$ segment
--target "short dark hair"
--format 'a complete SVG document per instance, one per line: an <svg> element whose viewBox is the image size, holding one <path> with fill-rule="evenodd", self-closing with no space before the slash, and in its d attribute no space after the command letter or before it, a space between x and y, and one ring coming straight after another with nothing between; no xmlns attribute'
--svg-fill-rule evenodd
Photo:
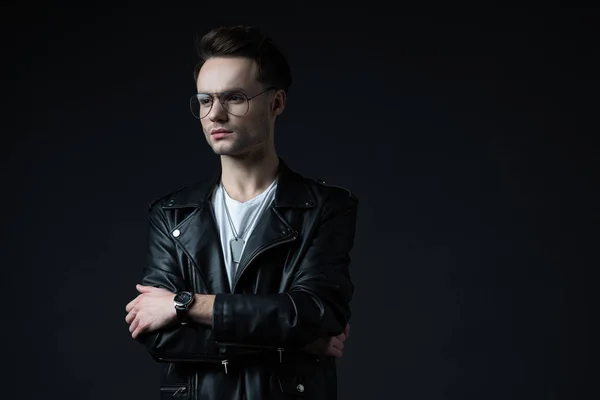
<svg viewBox="0 0 600 400"><path fill-rule="evenodd" d="M292 80L290 67L285 57L269 37L257 28L240 25L234 26L222 26L212 29L197 41L197 51L200 59L194 70L194 79L197 80L200 69L207 60L212 57L245 57L253 59L258 64L258 81L268 86L274 86L288 92Z"/></svg>

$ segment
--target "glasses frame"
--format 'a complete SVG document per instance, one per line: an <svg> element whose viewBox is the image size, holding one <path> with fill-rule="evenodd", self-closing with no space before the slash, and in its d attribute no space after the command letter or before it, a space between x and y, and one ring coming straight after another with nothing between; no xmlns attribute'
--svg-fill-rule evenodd
<svg viewBox="0 0 600 400"><path fill-rule="evenodd" d="M269 91L275 89L279 88L272 86L259 93L249 97L247 94L240 90L234 90L222 92L217 92L209 93L203 92L192 95L189 101L190 103L190 110L193 116L197 119L203 119L207 117L210 113L215 103L215 95L222 107L228 114L239 117L245 116L248 112L250 108L250 100L251 100ZM225 94L231 94L233 93L238 94L244 96L246 100L247 106L245 113L240 115L231 113L224 105L220 98ZM212 102L210 107L206 114L202 117L197 117L194 113L192 105L194 100L199 100L198 95L207 95L211 96Z"/></svg>

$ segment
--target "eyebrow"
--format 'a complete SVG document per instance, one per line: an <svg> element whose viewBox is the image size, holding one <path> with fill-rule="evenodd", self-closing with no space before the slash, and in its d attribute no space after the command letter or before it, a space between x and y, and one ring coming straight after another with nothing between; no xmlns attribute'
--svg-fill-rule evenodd
<svg viewBox="0 0 600 400"><path fill-rule="evenodd" d="M238 91L245 92L246 90L245 88L239 87L231 87L233 88L229 88L221 92L217 92L220 93L233 92ZM207 94L214 93L216 92L199 91L198 94Z"/></svg>

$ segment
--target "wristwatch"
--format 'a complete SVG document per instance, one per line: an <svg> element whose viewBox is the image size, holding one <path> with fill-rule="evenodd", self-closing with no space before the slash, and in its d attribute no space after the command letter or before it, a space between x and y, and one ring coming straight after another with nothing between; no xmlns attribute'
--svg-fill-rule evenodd
<svg viewBox="0 0 600 400"><path fill-rule="evenodd" d="M189 306L193 303L194 299L194 293L187 291L181 291L176 294L174 298L174 304L175 308L178 318L182 324L186 324L190 321L188 313Z"/></svg>

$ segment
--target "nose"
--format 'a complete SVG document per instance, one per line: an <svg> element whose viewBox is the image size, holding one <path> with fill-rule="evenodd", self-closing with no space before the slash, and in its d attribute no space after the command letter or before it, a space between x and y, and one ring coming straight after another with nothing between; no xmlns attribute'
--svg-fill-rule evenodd
<svg viewBox="0 0 600 400"><path fill-rule="evenodd" d="M228 116L227 112L222 105L219 100L214 100L211 109L209 112L208 117L211 121L222 121L227 120Z"/></svg>

